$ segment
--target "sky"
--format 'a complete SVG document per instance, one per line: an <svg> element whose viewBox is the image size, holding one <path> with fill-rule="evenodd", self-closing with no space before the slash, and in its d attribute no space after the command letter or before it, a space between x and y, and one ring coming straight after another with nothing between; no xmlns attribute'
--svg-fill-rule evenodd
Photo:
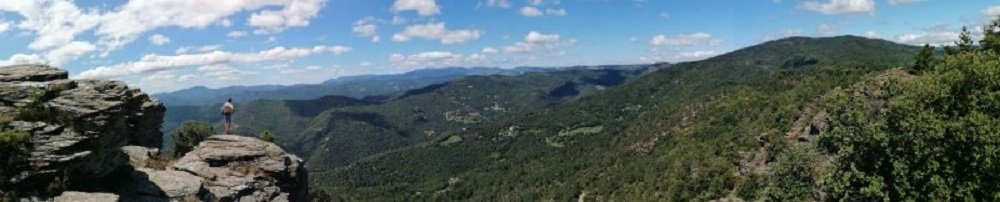
<svg viewBox="0 0 1000 202"><path fill-rule="evenodd" d="M375 0L1 0L0 5L0 66L31 63L47 64L67 69L73 79L120 79L147 92L167 92L195 86L218 87L244 85L317 83L342 76L399 73L425 68L456 67L492 67L511 68L521 66L556 67L562 66L675 62L699 60L763 42L793 36L815 37L853 35L877 38L908 44L949 44L956 38L962 26L969 26L974 38L980 37L981 25L1000 13L1000 2L992 0L718 0Z"/></svg>

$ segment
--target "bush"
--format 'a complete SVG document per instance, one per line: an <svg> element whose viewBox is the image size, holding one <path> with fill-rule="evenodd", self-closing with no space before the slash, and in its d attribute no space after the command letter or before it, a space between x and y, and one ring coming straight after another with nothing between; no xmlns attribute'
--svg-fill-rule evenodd
<svg viewBox="0 0 1000 202"><path fill-rule="evenodd" d="M190 151L201 142L211 135L215 134L214 128L209 123L200 121L186 121L179 126L175 131L173 135L173 139L175 147L174 153L175 157L179 157Z"/></svg>
<svg viewBox="0 0 1000 202"><path fill-rule="evenodd" d="M273 143L275 141L275 137L268 131L265 131L260 135L260 139L264 141L271 142Z"/></svg>

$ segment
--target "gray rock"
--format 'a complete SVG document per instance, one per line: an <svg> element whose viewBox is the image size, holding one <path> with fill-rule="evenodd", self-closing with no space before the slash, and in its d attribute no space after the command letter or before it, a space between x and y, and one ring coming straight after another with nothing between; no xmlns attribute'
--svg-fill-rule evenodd
<svg viewBox="0 0 1000 202"><path fill-rule="evenodd" d="M229 135L215 135L202 142L173 165L173 169L189 172L205 179L204 187L209 193L208 199L215 201L307 201L308 197L307 176L302 160L294 155L287 153L277 145L254 138Z"/></svg>
<svg viewBox="0 0 1000 202"><path fill-rule="evenodd" d="M119 201L119 196L114 194L106 193L90 193L80 192L68 191L63 193L59 196L54 198L54 202L114 202Z"/></svg>
<svg viewBox="0 0 1000 202"><path fill-rule="evenodd" d="M28 168L11 181L26 186L43 186L57 174L67 174L74 181L99 182L110 174L129 165L129 158L120 148L126 145L134 145L155 148L161 147L162 135L159 131L165 109L161 103L138 90L129 88L125 83L114 81L84 80L69 80L66 71L57 68L41 65L19 65L17 66L0 67L0 113L7 116L18 117L7 126L15 129L30 132L33 147L25 163ZM36 116L21 116L21 109L30 105L41 106L34 109ZM40 100L31 95L40 93L43 95Z"/></svg>
<svg viewBox="0 0 1000 202"><path fill-rule="evenodd" d="M49 81L69 78L67 71L56 68L43 65L16 65L14 66L0 67L0 82L29 81Z"/></svg>
<svg viewBox="0 0 1000 202"><path fill-rule="evenodd" d="M125 146L120 149L129 157L129 161L132 166L136 168L143 168L148 166L149 160L160 154L159 153L159 149L155 148L150 148L139 146Z"/></svg>
<svg viewBox="0 0 1000 202"><path fill-rule="evenodd" d="M147 169L140 169L136 171L146 175L148 180L155 186L153 187L146 187L152 189L141 189L137 190L140 195L144 195L165 197L174 200L179 200L188 197L193 197L197 198L202 189L203 178L181 171L163 171Z"/></svg>

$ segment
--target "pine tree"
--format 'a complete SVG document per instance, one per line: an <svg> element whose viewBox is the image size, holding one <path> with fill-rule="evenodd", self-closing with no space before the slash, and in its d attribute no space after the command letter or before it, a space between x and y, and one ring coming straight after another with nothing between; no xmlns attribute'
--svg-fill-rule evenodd
<svg viewBox="0 0 1000 202"><path fill-rule="evenodd" d="M915 65L911 68L918 73L923 72L929 70L933 65L934 61L933 54L934 48L929 45L930 44L925 44L916 57Z"/></svg>
<svg viewBox="0 0 1000 202"><path fill-rule="evenodd" d="M966 27L963 26L961 32L959 36L959 41L955 42L958 47L960 52L963 53L975 52L975 46L973 41L971 37L971 34Z"/></svg>
<svg viewBox="0 0 1000 202"><path fill-rule="evenodd" d="M996 52L1000 52L1000 16L996 16L998 17L988 24L983 26L983 32L984 38L980 42L980 46L981 44L983 50L991 50Z"/></svg>

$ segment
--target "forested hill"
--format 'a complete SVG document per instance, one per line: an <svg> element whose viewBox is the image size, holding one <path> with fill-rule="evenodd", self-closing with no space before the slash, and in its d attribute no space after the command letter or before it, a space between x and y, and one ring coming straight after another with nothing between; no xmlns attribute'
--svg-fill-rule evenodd
<svg viewBox="0 0 1000 202"><path fill-rule="evenodd" d="M346 96L361 99L371 96L378 96L394 92L420 88L428 85L456 80L467 76L480 75L517 75L528 72L537 72L552 71L552 69L524 67L511 69L476 67L465 68L460 67L423 69L400 74L384 75L372 75L350 76L328 80L319 84L306 84L286 86L272 85L250 86L237 86L214 89L199 86L172 92L154 94L167 106L197 106L222 103L229 97L235 98L242 102L247 102L264 99L269 100L309 100L331 95Z"/></svg>
<svg viewBox="0 0 1000 202"><path fill-rule="evenodd" d="M846 88L892 68L909 67L918 48L882 40L850 36L822 38L795 37L771 41L701 61L683 63L651 73L627 84L563 105L514 120L482 124L480 128L458 133L436 144L369 158L347 167L330 171L316 171L311 174L316 192L335 198L359 200L410 200L425 199L527 201L548 200L563 201L583 199L638 201L704 201L737 196L749 200L765 197L775 200L816 199L812 182L822 174L812 169L819 158L797 158L795 145L811 145L815 140L811 120L822 120L825 95L838 88Z"/></svg>
<svg viewBox="0 0 1000 202"><path fill-rule="evenodd" d="M308 100L261 100L236 103L235 134L257 135L266 131L278 138L276 142L303 156L312 169L330 169L342 166L366 156L388 152L400 148L423 144L447 137L452 133L487 122L505 121L547 108L579 99L626 83L650 71L653 66L645 65L611 65L603 66L562 68L516 75L471 76L456 80L388 94L378 101L367 101L341 96L331 96ZM201 106L168 106L163 129L165 134L171 134L183 121L206 121L218 126L222 123L217 104Z"/></svg>

